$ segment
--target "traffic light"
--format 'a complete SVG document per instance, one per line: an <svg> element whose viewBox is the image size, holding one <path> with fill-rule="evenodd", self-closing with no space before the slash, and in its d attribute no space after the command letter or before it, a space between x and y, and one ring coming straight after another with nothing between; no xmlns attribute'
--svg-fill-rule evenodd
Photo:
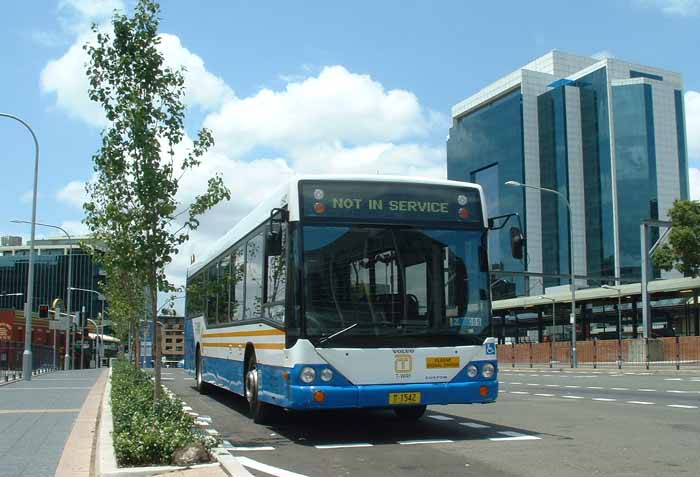
<svg viewBox="0 0 700 477"><path fill-rule="evenodd" d="M49 306L47 305L39 305L39 318L46 319L48 319L49 313Z"/></svg>

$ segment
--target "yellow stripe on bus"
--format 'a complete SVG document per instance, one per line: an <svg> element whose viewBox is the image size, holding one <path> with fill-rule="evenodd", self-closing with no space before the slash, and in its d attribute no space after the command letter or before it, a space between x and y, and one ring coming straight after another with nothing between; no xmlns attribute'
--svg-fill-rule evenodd
<svg viewBox="0 0 700 477"><path fill-rule="evenodd" d="M231 347L242 348L246 346L246 343L210 343L202 342L202 346L206 347L225 348ZM285 345L282 343L253 343L254 347L258 349L276 349L281 350L285 349Z"/></svg>
<svg viewBox="0 0 700 477"><path fill-rule="evenodd" d="M206 333L201 336L204 338L227 337L236 337L259 336L272 336L283 335L286 333L280 330L274 329L267 330L255 330L235 332Z"/></svg>

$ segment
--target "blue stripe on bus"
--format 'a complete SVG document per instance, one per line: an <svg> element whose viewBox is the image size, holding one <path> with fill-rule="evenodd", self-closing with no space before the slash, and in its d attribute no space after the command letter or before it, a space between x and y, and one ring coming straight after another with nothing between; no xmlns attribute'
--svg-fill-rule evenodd
<svg viewBox="0 0 700 477"><path fill-rule="evenodd" d="M211 357L204 356L202 363L203 371L202 375L203 379L207 382L239 394L243 395L244 391L243 384L243 362L235 360Z"/></svg>

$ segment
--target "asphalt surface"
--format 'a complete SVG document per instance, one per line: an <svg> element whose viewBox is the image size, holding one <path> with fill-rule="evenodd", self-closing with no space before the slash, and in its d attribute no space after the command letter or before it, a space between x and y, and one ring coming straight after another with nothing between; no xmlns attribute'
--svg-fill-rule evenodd
<svg viewBox="0 0 700 477"><path fill-rule="evenodd" d="M95 383L102 370L98 369L60 371L32 377L31 381L20 381L0 386L0 476L53 476L72 428L89 391Z"/></svg>
<svg viewBox="0 0 700 477"><path fill-rule="evenodd" d="M254 475L287 477L306 476L463 476L468 475L491 476L675 475L696 476L700 474L700 373L647 374L643 372L592 371L560 372L505 369L501 372L499 400L496 404L464 406L432 406L421 420L412 423L400 421L389 411L283 413L269 426L256 425L246 415L247 406L244 399L221 389L202 397L194 388L194 381L181 370L167 370L164 383L182 399L209 432L216 434Z"/></svg>

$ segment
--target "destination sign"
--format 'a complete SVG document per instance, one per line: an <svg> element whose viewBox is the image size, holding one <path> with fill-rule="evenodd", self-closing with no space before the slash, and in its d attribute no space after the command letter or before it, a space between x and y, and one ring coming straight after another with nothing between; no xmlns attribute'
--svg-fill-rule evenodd
<svg viewBox="0 0 700 477"><path fill-rule="evenodd" d="M301 183L301 201L302 215L306 217L321 217L334 218L415 221L432 221L483 224L483 219L478 190L471 188L463 188L423 184L401 183L331 181L308 182Z"/></svg>

